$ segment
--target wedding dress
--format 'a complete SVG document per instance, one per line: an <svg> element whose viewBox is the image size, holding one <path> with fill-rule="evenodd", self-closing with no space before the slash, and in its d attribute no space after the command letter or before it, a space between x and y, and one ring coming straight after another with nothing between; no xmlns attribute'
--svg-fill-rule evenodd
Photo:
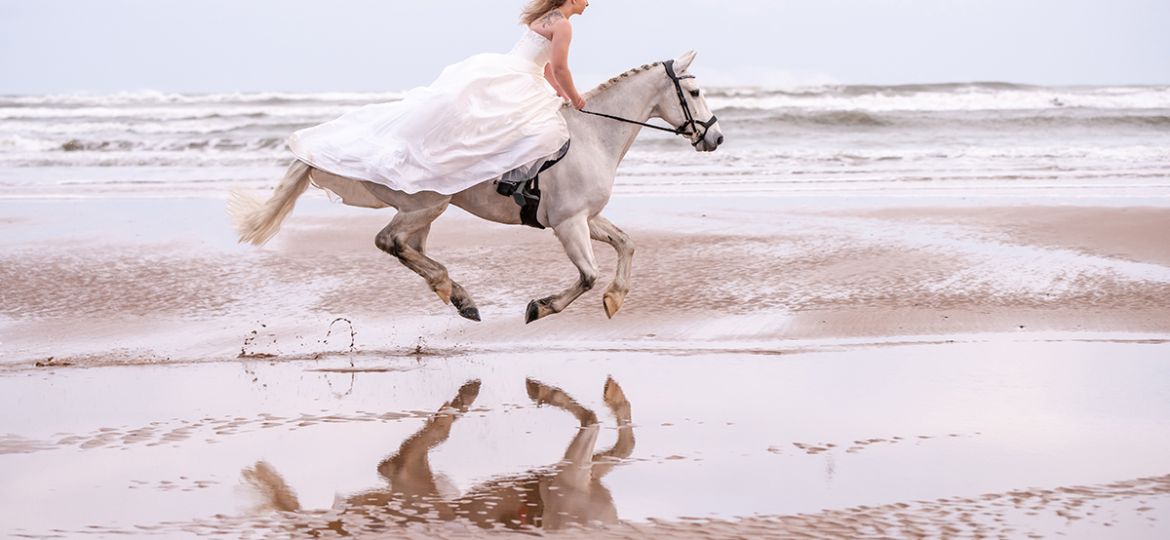
<svg viewBox="0 0 1170 540"><path fill-rule="evenodd" d="M324 124L295 132L287 143L299 160L335 175L382 184L409 194L427 190L450 195L506 174L513 179L533 176L546 161L558 159L568 149L569 131L560 113L563 102L544 78L544 68L551 58L551 41L528 28L509 54L479 54L445 68L432 85L408 91L401 101L365 106Z"/></svg>

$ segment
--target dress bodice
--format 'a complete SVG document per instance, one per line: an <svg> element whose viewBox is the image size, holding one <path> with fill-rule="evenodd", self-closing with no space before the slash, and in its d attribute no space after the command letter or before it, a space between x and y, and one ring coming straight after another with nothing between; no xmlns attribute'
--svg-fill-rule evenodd
<svg viewBox="0 0 1170 540"><path fill-rule="evenodd" d="M515 56L528 60L535 64L542 69L551 60L552 46L551 41L527 27L520 39L509 54Z"/></svg>

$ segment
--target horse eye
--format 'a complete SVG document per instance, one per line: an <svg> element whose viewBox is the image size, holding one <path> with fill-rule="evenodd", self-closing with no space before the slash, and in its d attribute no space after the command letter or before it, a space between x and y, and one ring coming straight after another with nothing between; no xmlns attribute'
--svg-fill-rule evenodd
<svg viewBox="0 0 1170 540"><path fill-rule="evenodd" d="M694 97L696 97L696 98L700 96L700 90L694 90L689 93Z"/></svg>

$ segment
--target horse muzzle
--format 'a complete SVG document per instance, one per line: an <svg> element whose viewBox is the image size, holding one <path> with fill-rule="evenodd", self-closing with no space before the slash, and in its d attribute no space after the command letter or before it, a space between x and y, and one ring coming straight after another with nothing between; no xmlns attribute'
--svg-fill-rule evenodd
<svg viewBox="0 0 1170 540"><path fill-rule="evenodd" d="M697 151L704 152L714 152L722 145L725 139L723 134L717 129L712 129L705 134L702 139L696 142L695 147Z"/></svg>

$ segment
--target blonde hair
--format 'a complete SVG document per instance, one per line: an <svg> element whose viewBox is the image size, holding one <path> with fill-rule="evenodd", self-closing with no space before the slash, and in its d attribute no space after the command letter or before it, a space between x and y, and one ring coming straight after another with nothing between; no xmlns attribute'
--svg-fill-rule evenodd
<svg viewBox="0 0 1170 540"><path fill-rule="evenodd" d="M521 22L526 25L530 25L545 14L564 5L567 0L531 0L522 11L521 16Z"/></svg>

